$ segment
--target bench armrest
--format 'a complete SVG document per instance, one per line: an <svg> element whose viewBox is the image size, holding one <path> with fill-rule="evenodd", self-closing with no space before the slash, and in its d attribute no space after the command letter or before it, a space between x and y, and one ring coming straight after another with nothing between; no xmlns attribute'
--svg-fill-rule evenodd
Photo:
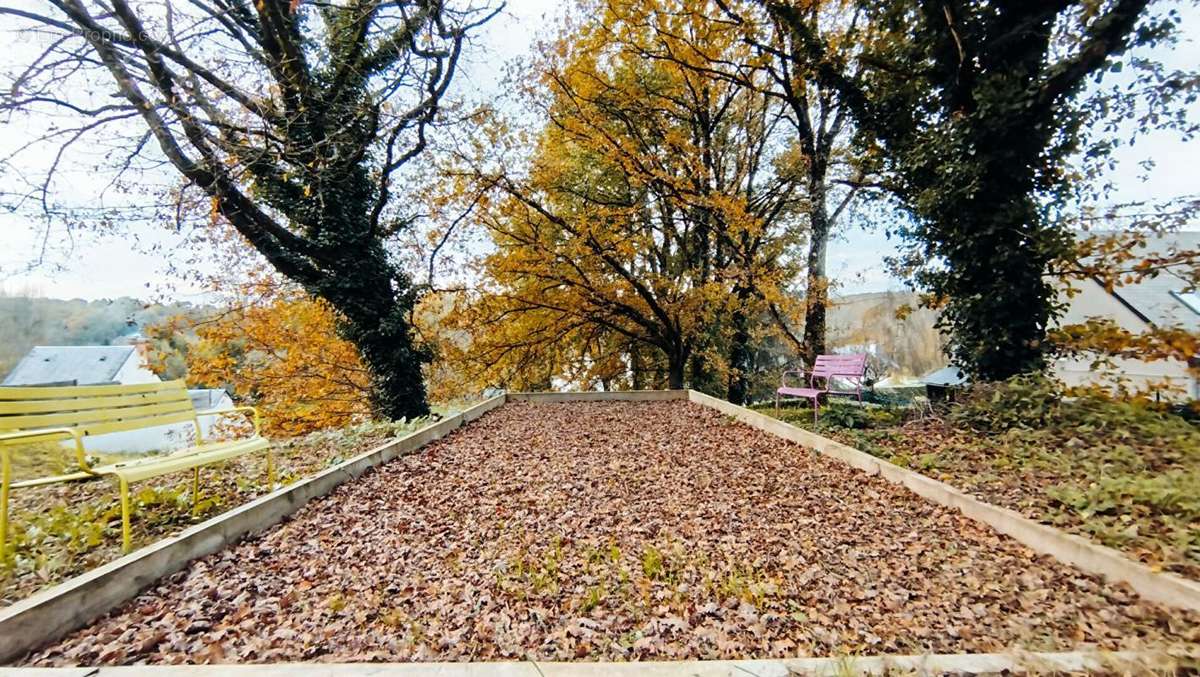
<svg viewBox="0 0 1200 677"><path fill-rule="evenodd" d="M201 411L196 412L196 416L216 415L220 415L228 413L232 413L241 411L245 412L249 412L253 414L253 423L256 436L260 436L260 414L256 406L236 406L224 409Z"/></svg>
<svg viewBox="0 0 1200 677"><path fill-rule="evenodd" d="M87 461L81 433L77 429L68 427L59 428L51 428L27 430L0 434L0 446L6 446L10 443L16 442L22 439L43 437L47 438L56 437L72 437L75 444L76 460L83 471L89 473L93 472Z"/></svg>
<svg viewBox="0 0 1200 677"><path fill-rule="evenodd" d="M781 387L787 387L786 378L789 374L792 375L798 376L802 386L803 384L805 371L801 369L795 370L786 370L782 372L780 384Z"/></svg>

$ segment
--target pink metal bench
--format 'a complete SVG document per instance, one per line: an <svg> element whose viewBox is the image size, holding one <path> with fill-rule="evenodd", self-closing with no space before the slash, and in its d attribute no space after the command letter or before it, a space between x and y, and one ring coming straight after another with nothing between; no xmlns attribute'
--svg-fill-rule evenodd
<svg viewBox="0 0 1200 677"><path fill-rule="evenodd" d="M862 353L847 354L821 355L816 358L808 380L808 387L788 386L785 378L790 374L799 376L803 384L804 371L798 370L785 371L781 376L781 384L776 393L775 406L778 411L780 397L795 397L812 399L815 423L817 419L819 399L820 395L836 395L855 396L862 402L862 386L866 368L867 355ZM840 378L851 382L855 386L853 391L831 390L832 378ZM819 378L824 380L823 385L818 383Z"/></svg>

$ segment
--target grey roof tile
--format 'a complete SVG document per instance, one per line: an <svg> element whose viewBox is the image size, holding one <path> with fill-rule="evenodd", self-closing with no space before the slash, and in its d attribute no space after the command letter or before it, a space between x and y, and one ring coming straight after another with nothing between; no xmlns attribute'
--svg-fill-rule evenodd
<svg viewBox="0 0 1200 677"><path fill-rule="evenodd" d="M108 383L113 381L117 373L135 351L134 346L36 346L29 351L3 381L3 386L34 385L73 382L79 385Z"/></svg>

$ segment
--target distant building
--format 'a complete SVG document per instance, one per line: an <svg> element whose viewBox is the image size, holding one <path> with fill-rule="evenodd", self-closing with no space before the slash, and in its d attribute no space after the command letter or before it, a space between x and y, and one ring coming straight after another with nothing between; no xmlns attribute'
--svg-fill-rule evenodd
<svg viewBox="0 0 1200 677"><path fill-rule="evenodd" d="M25 385L86 385L119 383L124 384L152 383L161 380L147 367L135 346L131 345L116 346L37 346L31 349L17 364L0 385L8 386Z"/></svg>
<svg viewBox="0 0 1200 677"><path fill-rule="evenodd" d="M151 339L142 333L136 320L132 316L126 319L127 332L111 341L111 345L116 346L128 346L134 348L144 363L148 361L151 347Z"/></svg>
<svg viewBox="0 0 1200 677"><path fill-rule="evenodd" d="M1090 280L1076 284L1077 295L1067 300L1067 310L1059 322L1064 325L1086 322L1090 318L1106 318L1132 333L1141 333L1154 326L1180 326L1192 332L1200 332L1200 292L1188 290L1186 280L1168 272L1108 291L1098 281ZM1200 398L1200 381L1189 370L1189 363L1179 360L1144 361L1133 359L1114 359L1117 373L1135 387L1167 382L1183 389L1193 398ZM1062 359L1054 365L1055 374L1069 385L1108 384L1108 377L1091 368L1091 359ZM1173 246L1181 250L1200 250L1200 232L1180 232L1149 240L1144 248L1135 253L1140 258L1164 253ZM1192 356L1191 365L1200 367L1200 356Z"/></svg>
<svg viewBox="0 0 1200 677"><path fill-rule="evenodd" d="M223 389L189 389L188 392L193 404L194 408L198 411L220 410L232 408L234 405L232 400L227 391ZM201 423L203 428L205 422L202 419Z"/></svg>
<svg viewBox="0 0 1200 677"><path fill-rule="evenodd" d="M122 384L127 385L160 382L159 377L147 367L144 342L130 341L131 345L97 346L37 346L31 349L4 379L0 386L45 386ZM195 429L191 423L179 423L140 430L112 433L90 437L84 442L87 450L108 453L140 453L178 448L194 441ZM188 390L198 411L229 408L233 404L228 394L220 389ZM199 419L202 434L207 438L216 417L206 416Z"/></svg>
<svg viewBox="0 0 1200 677"><path fill-rule="evenodd" d="M925 375L920 380L920 384L947 387L958 387L968 385L969 379L965 372L961 368L951 365L933 371Z"/></svg>

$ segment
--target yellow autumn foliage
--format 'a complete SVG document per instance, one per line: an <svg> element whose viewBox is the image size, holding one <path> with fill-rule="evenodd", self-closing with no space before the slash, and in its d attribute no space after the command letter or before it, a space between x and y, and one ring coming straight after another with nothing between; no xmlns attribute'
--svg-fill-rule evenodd
<svg viewBox="0 0 1200 677"><path fill-rule="evenodd" d="M518 147L521 134L510 120L498 119L484 135L497 140L484 146L455 173L475 179L459 189L464 203L485 189L493 196L477 204L473 219L488 232L494 249L478 261L482 284L460 298L450 318L471 340L455 354L478 384L520 389L562 387L671 387L708 382L717 390L751 366L745 356L774 335L772 315L793 318L797 307L787 289L802 270L795 250L804 244L799 186L806 159L795 152L782 124L787 112L777 99L704 72L698 66L707 58L749 63L757 58L735 27L705 19L692 4L657 0L612 1L592 7L596 14L545 46L524 77L526 104L544 118L525 167L518 170L497 158L495 148ZM645 58L646 51L671 52L678 61Z"/></svg>
<svg viewBox="0 0 1200 677"><path fill-rule="evenodd" d="M214 318L196 325L197 341L190 348L186 357L191 383L231 389L239 399L257 405L263 415L264 435L293 436L323 428L349 425L369 418L369 375L353 345L337 336L335 315L327 304L295 290L266 292L261 288L248 290L241 303L223 310Z"/></svg>

